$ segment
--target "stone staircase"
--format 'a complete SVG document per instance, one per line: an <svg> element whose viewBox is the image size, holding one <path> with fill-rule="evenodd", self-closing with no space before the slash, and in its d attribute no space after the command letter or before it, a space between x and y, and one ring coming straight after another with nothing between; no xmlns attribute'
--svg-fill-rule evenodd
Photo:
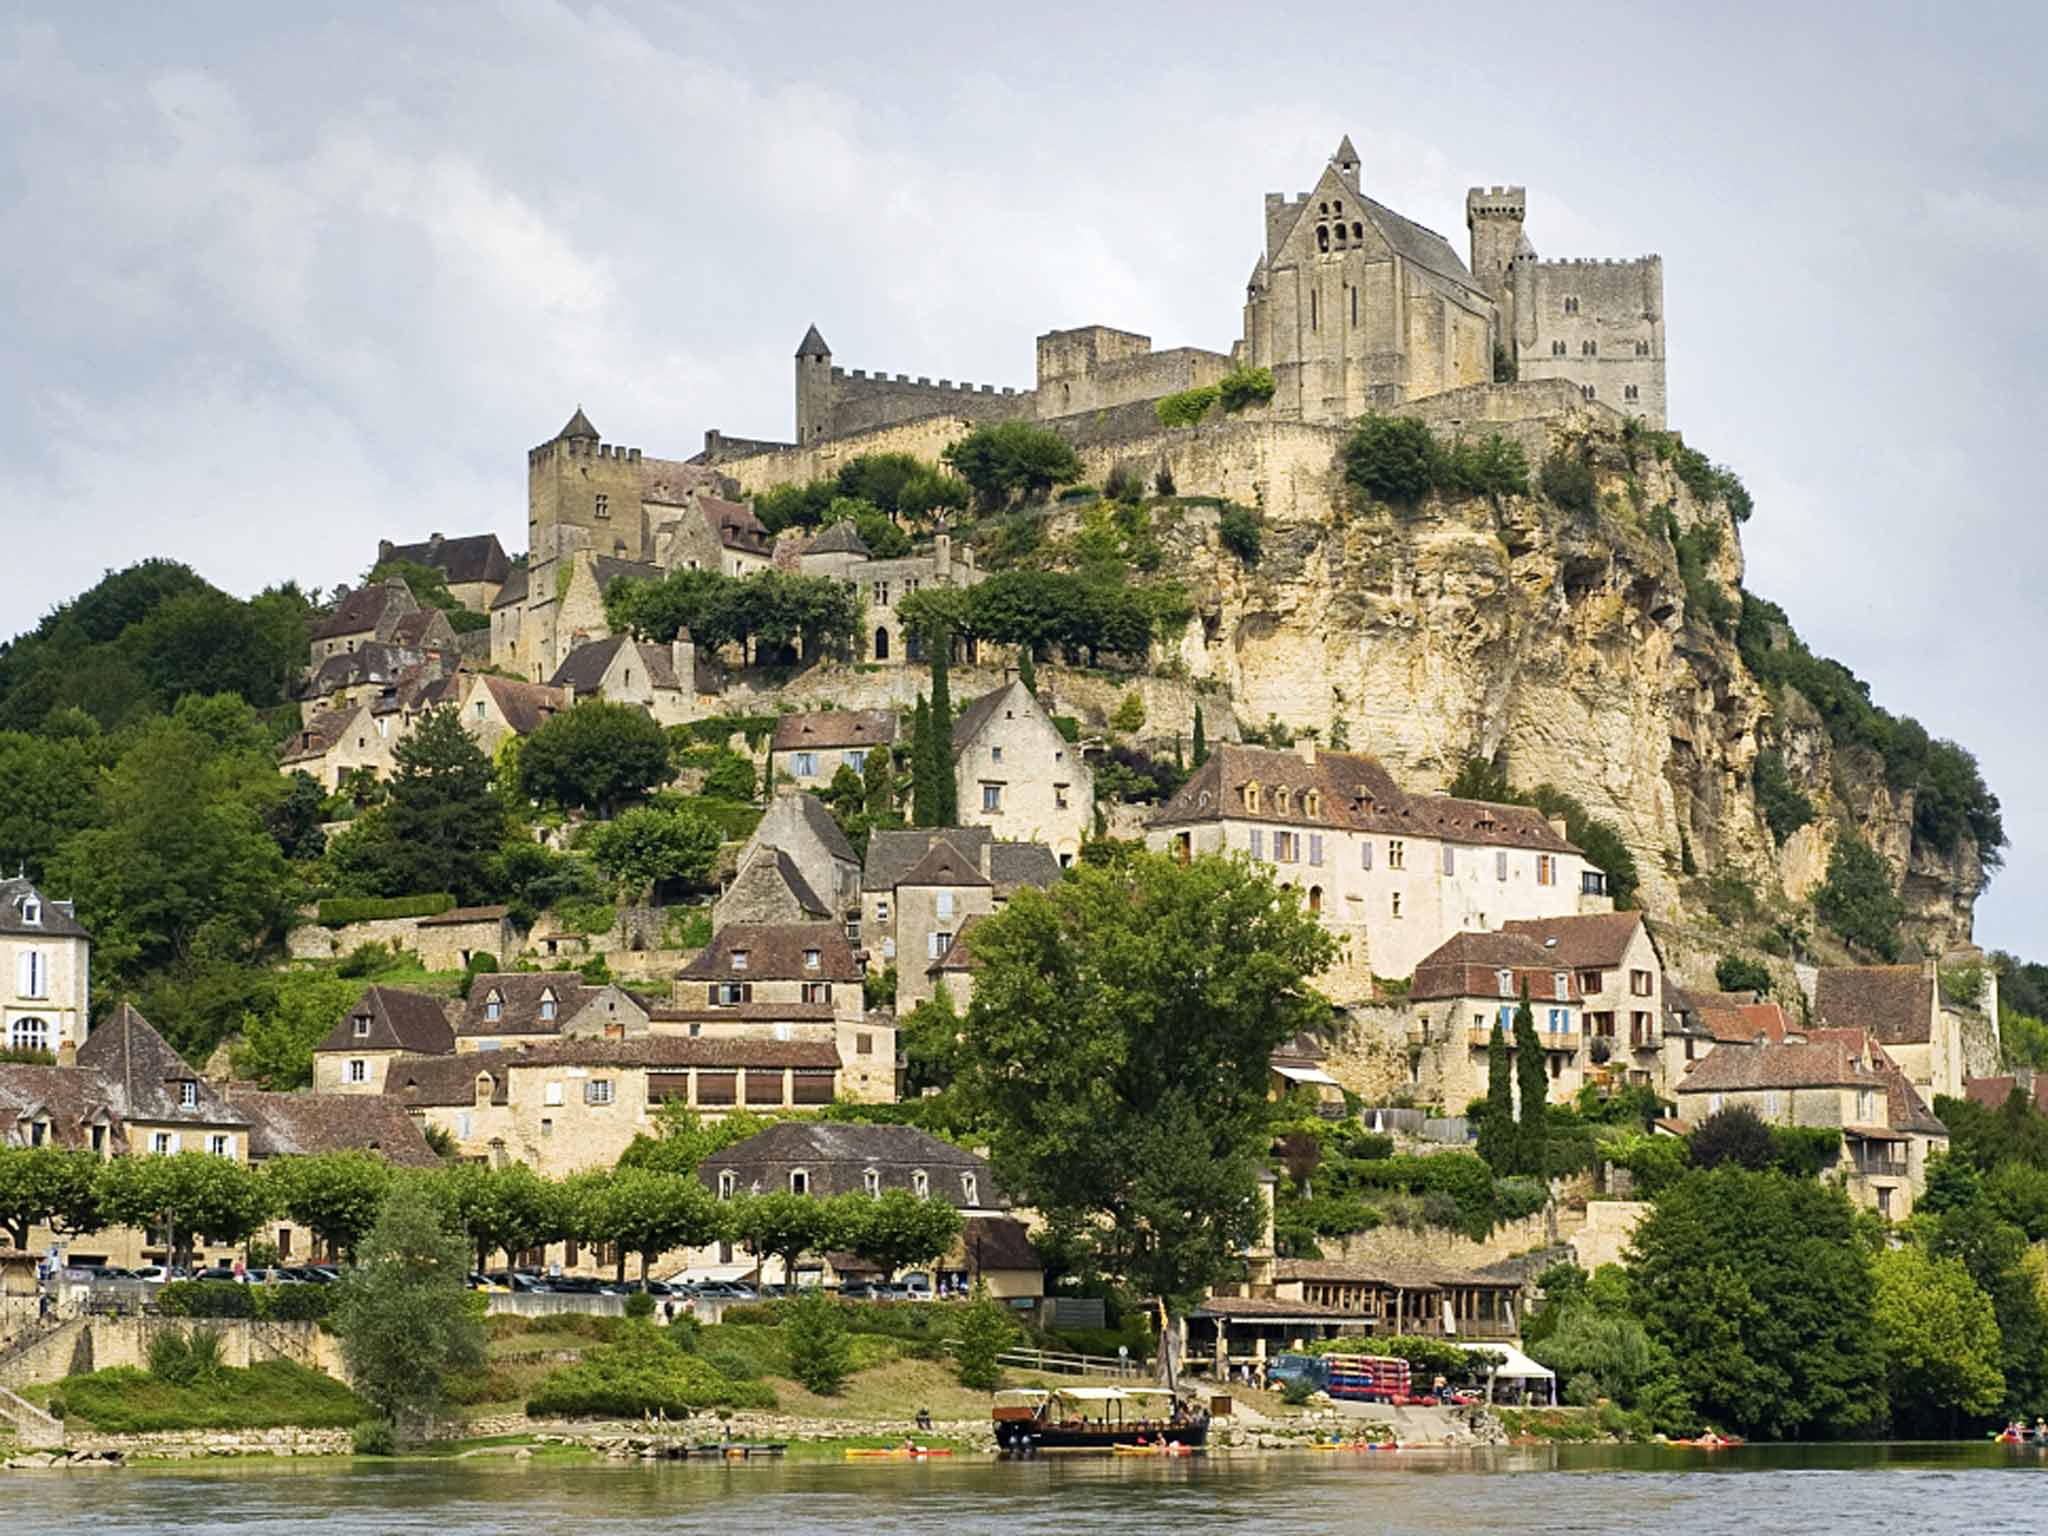
<svg viewBox="0 0 2048 1536"><path fill-rule="evenodd" d="M65 1430L61 1421L4 1387L0 1387L0 1419L12 1423L15 1437L24 1449L45 1450L62 1447L65 1441Z"/></svg>
<svg viewBox="0 0 2048 1536"><path fill-rule="evenodd" d="M87 1319L75 1317L61 1320L41 1321L11 1336L0 1348L0 1385L24 1385L37 1380L59 1377L68 1373L72 1351L89 1324Z"/></svg>

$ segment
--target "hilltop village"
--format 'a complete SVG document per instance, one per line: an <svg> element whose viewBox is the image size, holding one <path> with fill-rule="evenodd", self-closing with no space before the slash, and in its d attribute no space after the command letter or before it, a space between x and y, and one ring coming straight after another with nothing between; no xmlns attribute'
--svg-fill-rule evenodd
<svg viewBox="0 0 2048 1536"><path fill-rule="evenodd" d="M1049 1328L1079 1279L1172 1299L1187 1358L1225 1377L1358 1333L1527 1346L1559 1271L1620 1263L1662 1189L1732 1125L1827 1187L1885 1231L1904 1231L1952 1148L1946 1113L2019 1105L2027 1087L2003 1071L1998 970L1968 943L1968 903L1996 852L1995 821L1917 817L1904 790L1875 811L1826 766L1849 749L1758 670L1806 657L1787 625L1734 618L1747 492L1668 428L1662 260L1540 259L1522 187L1472 188L1466 250L1372 199L1348 137L1304 194L1266 196L1236 341L1212 352L1096 325L1041 335L1030 389L842 368L815 324L798 343L788 440L712 431L684 458L606 442L582 406L526 456L526 542L399 528L364 551L367 578L309 607L292 656L268 826L292 825L293 901L268 964L315 1003L252 1005L217 1030L138 1004L136 920L83 888L94 866L62 857L0 885L0 976L7 979L0 1143L124 1163L198 1152L249 1169L367 1151L394 1169L458 1166L563 1185L657 1162L648 1149L728 1122L745 1130L684 1169L710 1202L907 1197L954 1213L934 1236L825 1243L710 1226L635 1238L601 1221L511 1224L478 1245L505 1287L625 1275L715 1286L977 1288ZM1242 1010L1269 1031L1248 1065L1156 1038L1144 1049L1227 1078L1259 1104L1227 1253L1183 1296L1112 1242L1084 1266L1001 1105L994 1042L1050 1025L1058 946L1029 945L1117 880L1135 911L1196 880L1285 917L1296 975ZM16 1270L335 1261L349 1246L302 1201L166 1224L110 1199L84 1218L59 1203L0 1208ZM1379 651L1361 632L1427 635L1454 601L1478 633L1577 624L1576 659L1496 689L1454 676L1470 656ZM1138 1197L1080 1211L1105 1233L1137 1220ZM1078 1032L1014 1060L1081 1060Z"/></svg>

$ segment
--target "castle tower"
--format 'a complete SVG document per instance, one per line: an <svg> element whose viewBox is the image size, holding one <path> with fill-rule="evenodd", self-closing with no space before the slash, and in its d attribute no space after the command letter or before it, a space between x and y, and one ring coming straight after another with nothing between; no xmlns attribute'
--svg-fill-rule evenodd
<svg viewBox="0 0 2048 1536"><path fill-rule="evenodd" d="M1526 195L1524 187L1469 188L1467 198L1467 221L1470 244L1470 270L1486 291L1497 295L1505 285L1508 268L1527 245L1524 230Z"/></svg>
<svg viewBox="0 0 2048 1536"><path fill-rule="evenodd" d="M816 326L811 324L795 353L796 395L795 440L799 446L826 436L830 428L832 412L831 350Z"/></svg>

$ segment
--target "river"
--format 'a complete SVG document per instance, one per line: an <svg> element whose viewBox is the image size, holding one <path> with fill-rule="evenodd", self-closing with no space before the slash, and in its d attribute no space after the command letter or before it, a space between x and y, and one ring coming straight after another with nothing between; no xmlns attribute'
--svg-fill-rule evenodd
<svg viewBox="0 0 2048 1536"><path fill-rule="evenodd" d="M1708 1454L1643 1447L1570 1447L1478 1452L1290 1454L1173 1461L1058 1457L1020 1464L982 1459L863 1465L810 1461L653 1465L498 1459L351 1464L342 1460L212 1463L198 1467L0 1474L6 1532L116 1536L162 1532L300 1533L316 1518L324 1536L425 1532L448 1536L533 1532L553 1536L744 1531L789 1536L844 1532L1071 1536L1100 1532L1429 1533L1655 1533L1659 1536L1749 1536L1800 1531L1986 1536L2048 1530L2048 1455L1990 1445L1754 1447Z"/></svg>

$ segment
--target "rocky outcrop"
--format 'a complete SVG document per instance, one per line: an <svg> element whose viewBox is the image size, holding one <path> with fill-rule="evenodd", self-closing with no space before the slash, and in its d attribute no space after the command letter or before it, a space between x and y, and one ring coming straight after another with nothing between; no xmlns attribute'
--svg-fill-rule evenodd
<svg viewBox="0 0 2048 1536"><path fill-rule="evenodd" d="M1932 953L1967 938L1984 870L1967 837L1947 853L1914 836L1912 795L1893 793L1870 752L1838 751L1818 717L1793 689L1774 695L1749 672L1734 641L1743 553L1725 502L1697 498L1647 440L1624 435L1611 413L1572 412L1514 425L1535 466L1551 450L1588 454L1598 474L1592 507L1575 511L1541 495L1433 497L1408 510L1351 497L1337 473L1342 433L1244 422L1171 435L1156 450L1125 441L1088 453L1090 470L1159 453L1184 496L1207 494L1262 502L1263 559L1251 570L1219 545L1215 509L1187 507L1165 527L1166 566L1189 584L1199 610L1174 654L1177 670L1227 687L1246 726L1274 721L1376 754L1411 788L1441 787L1468 757L1503 758L1515 785L1554 784L1618 827L1638 862L1644 906L1675 921L1699 916L1702 898L1687 869L1737 875L1765 898L1801 903L1825 874L1835 816L1844 816L1899 870L1910 935ZM1753 782L1758 752L1776 740L1791 777L1821 814L1779 847L1760 810ZM1700 556L1689 591L1674 534Z"/></svg>

